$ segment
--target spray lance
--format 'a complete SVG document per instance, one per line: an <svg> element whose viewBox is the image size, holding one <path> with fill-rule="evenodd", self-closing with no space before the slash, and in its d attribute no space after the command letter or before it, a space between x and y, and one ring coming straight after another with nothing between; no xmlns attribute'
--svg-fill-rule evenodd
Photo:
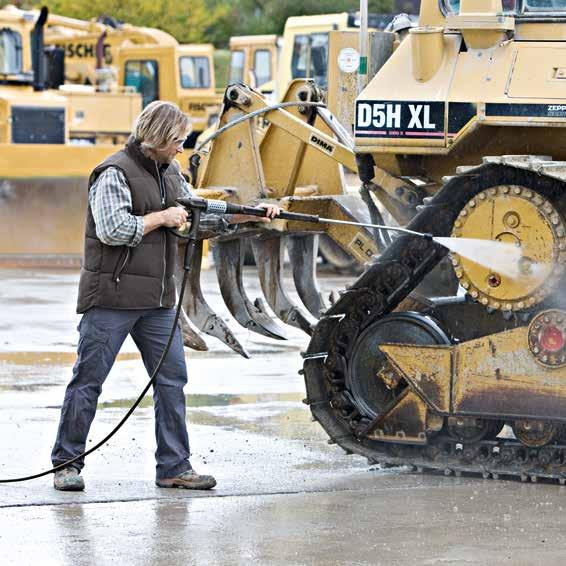
<svg viewBox="0 0 566 566"><path fill-rule="evenodd" d="M192 211L193 215L197 212L210 213L222 215L227 214L240 214L260 217L264 217L268 214L265 208L240 205L218 200L211 200L198 197L184 197L176 200L180 205ZM411 230L405 228L383 225L349 221L326 218L315 215L283 211L275 218L293 221L324 224L337 224L371 228L404 233L424 238L428 240L434 240L433 234L422 233ZM185 237L182 230L174 232L181 237Z"/></svg>

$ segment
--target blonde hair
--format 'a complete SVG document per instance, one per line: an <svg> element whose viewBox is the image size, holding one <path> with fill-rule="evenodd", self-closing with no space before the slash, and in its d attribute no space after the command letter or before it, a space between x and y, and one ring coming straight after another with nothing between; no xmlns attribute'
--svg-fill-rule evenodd
<svg viewBox="0 0 566 566"><path fill-rule="evenodd" d="M150 153L164 148L176 139L182 139L188 136L191 131L191 126L190 119L174 103L163 101L154 101L145 107L135 121L133 134L137 141L140 142L141 149Z"/></svg>

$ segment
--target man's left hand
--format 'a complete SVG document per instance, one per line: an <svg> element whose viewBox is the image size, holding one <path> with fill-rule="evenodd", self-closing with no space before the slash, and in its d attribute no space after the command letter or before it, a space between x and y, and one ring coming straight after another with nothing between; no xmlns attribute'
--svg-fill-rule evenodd
<svg viewBox="0 0 566 566"><path fill-rule="evenodd" d="M232 224L236 224L248 222L262 222L267 223L271 222L271 220L279 215L282 209L276 205L267 203L263 203L258 206L267 210L265 217L260 217L251 215L239 214L232 214L229 223Z"/></svg>

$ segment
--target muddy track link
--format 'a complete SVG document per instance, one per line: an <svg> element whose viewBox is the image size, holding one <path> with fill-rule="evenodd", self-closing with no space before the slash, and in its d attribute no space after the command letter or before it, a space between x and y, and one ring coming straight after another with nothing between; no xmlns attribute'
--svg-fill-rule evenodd
<svg viewBox="0 0 566 566"><path fill-rule="evenodd" d="M550 445L539 448L527 448L514 439L502 439L465 443L439 436L429 438L426 445L377 441L366 437L372 422L358 411L346 386L349 359L357 338L364 329L395 309L447 253L446 249L432 241L404 234L396 239L341 296L339 300L324 314L315 329L304 357L303 373L305 378L307 397L305 401L310 407L314 420L318 421L330 437L328 443L336 443L349 453L356 453L366 457L372 463L413 466L418 469L442 470L447 474L473 473L488 477L506 476L523 479L551 478L563 484L566 480L566 446ZM458 215L468 201L484 190L500 185L509 184L533 188L562 212L566 212L566 162L552 162L549 157L526 156L485 157L481 166L460 168L455 176L444 179L444 185L429 203L421 209L408 226L411 230L449 237Z"/></svg>

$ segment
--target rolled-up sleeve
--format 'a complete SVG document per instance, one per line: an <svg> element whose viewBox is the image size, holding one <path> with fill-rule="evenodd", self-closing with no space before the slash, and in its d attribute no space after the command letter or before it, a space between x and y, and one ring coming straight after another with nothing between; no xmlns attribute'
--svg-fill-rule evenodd
<svg viewBox="0 0 566 566"><path fill-rule="evenodd" d="M120 170L114 167L110 167L102 172L89 191L89 202L95 223L97 237L105 244L113 246L123 245L134 247L141 242L144 231L144 221L142 216L136 216L132 214L132 204L131 193L124 175Z"/></svg>

